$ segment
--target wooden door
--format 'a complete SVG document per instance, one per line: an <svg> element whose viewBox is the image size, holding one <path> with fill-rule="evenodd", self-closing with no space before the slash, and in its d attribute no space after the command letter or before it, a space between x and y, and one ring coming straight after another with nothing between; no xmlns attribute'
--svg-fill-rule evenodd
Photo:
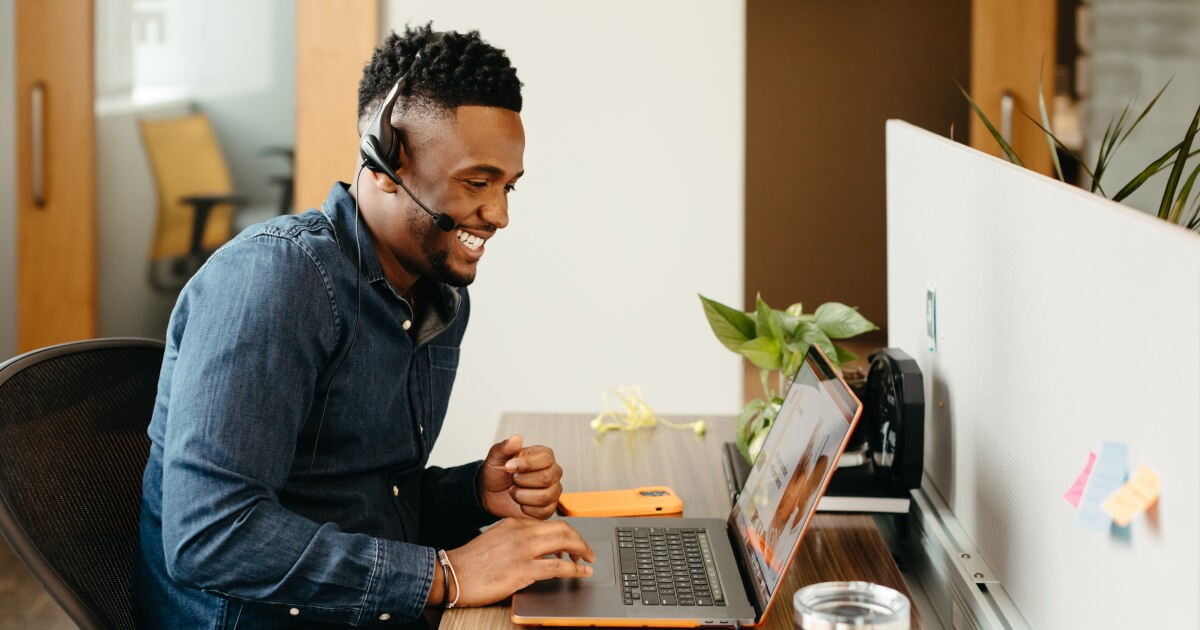
<svg viewBox="0 0 1200 630"><path fill-rule="evenodd" d="M1039 73L1042 78L1047 107L1051 107L1055 86L1057 0L973 0L971 77L969 92L991 122L999 129L1002 119L1001 102L1006 92L1011 95L1012 147L1027 167L1047 175L1053 175L1053 167L1045 134L1024 116L1021 111L1039 119L1038 96ZM999 146L980 120L972 113L969 131L971 147L1002 157Z"/></svg>
<svg viewBox="0 0 1200 630"><path fill-rule="evenodd" d="M357 88L362 72L379 40L379 3L356 0L301 0L296 7L296 73L297 95L296 101L295 202L297 211L321 206L335 180L347 181L353 177L358 144L355 122L357 115Z"/></svg>
<svg viewBox="0 0 1200 630"><path fill-rule="evenodd" d="M94 337L96 329L96 275L95 150L93 44L93 0L18 0L15 4L17 125L16 345L19 352L66 341Z"/></svg>

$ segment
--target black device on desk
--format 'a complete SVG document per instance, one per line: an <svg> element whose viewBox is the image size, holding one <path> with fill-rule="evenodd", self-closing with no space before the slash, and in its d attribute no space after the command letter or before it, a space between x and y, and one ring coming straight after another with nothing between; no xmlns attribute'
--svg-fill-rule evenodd
<svg viewBox="0 0 1200 630"><path fill-rule="evenodd" d="M868 437L869 455L866 464L838 468L833 475L826 492L818 505L818 512L869 512L908 513L911 499L910 491L919 487L923 468L924 416L924 391L922 374L914 359L898 348L885 348L871 356L865 395L862 421ZM731 499L737 499L751 468L733 442L724 444L722 462Z"/></svg>

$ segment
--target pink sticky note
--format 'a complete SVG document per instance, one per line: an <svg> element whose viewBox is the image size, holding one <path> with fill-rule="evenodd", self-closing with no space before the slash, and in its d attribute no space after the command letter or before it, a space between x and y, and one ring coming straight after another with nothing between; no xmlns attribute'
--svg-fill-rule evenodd
<svg viewBox="0 0 1200 630"><path fill-rule="evenodd" d="M1078 508L1080 501L1093 467L1096 457L1095 452L1089 452L1089 457L1084 467L1070 488L1064 493L1063 498L1073 507Z"/></svg>

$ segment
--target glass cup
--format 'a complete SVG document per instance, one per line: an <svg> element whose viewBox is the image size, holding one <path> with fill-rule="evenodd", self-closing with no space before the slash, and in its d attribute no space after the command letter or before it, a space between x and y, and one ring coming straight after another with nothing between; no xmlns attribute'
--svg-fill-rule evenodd
<svg viewBox="0 0 1200 630"><path fill-rule="evenodd" d="M905 595L888 587L868 582L854 581L850 582L828 582L809 585L797 591L793 596L794 616L794 625L797 630L910 630L910 603Z"/></svg>

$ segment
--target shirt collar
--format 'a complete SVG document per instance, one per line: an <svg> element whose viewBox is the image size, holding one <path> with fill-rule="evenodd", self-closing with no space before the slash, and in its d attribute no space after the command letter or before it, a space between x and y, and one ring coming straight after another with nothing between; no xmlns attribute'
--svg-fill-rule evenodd
<svg viewBox="0 0 1200 630"><path fill-rule="evenodd" d="M343 182L336 182L331 189L326 201L322 206L321 211L333 226L336 241L340 250L354 263L361 254L361 272L367 283L374 283L386 279L383 269L373 245L367 228L361 217L361 212L356 212L356 200L349 192L349 185ZM357 248L355 241L357 234Z"/></svg>
<svg viewBox="0 0 1200 630"><path fill-rule="evenodd" d="M336 242L340 250L353 262L361 251L361 272L365 281L371 284L382 283L396 298L401 297L388 281L360 211L356 213L356 200L349 192L349 185L343 182L335 182L321 210L334 228ZM438 297L431 306L436 307L437 318L446 323L453 321L458 312L464 289L458 289L439 282L434 292ZM355 246L355 226L357 225L358 251Z"/></svg>

